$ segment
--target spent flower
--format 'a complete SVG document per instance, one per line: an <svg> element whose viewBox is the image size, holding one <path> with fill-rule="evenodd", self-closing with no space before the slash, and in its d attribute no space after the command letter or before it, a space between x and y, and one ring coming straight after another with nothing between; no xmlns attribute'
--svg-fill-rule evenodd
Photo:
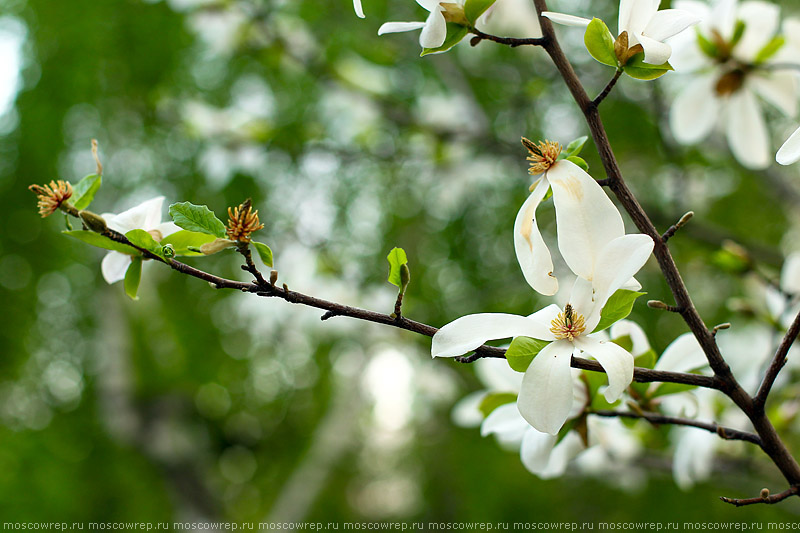
<svg viewBox="0 0 800 533"><path fill-rule="evenodd" d="M72 197L73 193L72 187L68 181L58 180L52 180L49 184L41 185L34 184L29 186L29 190L33 191L37 196L38 201L37 205L39 214L44 218L50 215L59 209L66 201Z"/></svg>

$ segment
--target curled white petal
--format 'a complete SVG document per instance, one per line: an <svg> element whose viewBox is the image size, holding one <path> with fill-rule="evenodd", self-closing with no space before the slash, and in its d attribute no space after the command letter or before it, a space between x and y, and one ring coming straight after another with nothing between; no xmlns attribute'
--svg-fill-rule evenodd
<svg viewBox="0 0 800 533"><path fill-rule="evenodd" d="M551 454L557 441L557 437L548 433L543 433L531 427L523 436L520 452L521 461L528 471L536 475L541 475L549 466Z"/></svg>
<svg viewBox="0 0 800 533"><path fill-rule="evenodd" d="M551 256L539 230L536 218L536 210L549 189L549 182L543 178L538 181L533 191L521 208L517 215L514 226L514 242L516 255L526 281L536 291L545 295L554 295L558 289L558 282L553 273L553 264Z"/></svg>
<svg viewBox="0 0 800 533"><path fill-rule="evenodd" d="M127 269L131 263L132 257L126 254L114 251L109 251L101 262L101 272L106 282L110 284L123 280L125 276Z"/></svg>
<svg viewBox="0 0 800 533"><path fill-rule="evenodd" d="M134 207L116 215L104 216L109 227L121 233L125 233L134 229L152 230L161 223L161 211L164 199L163 195L146 201Z"/></svg>
<svg viewBox="0 0 800 533"><path fill-rule="evenodd" d="M626 336L630 337L632 344L632 354L635 356L641 355L651 349L648 338L642 328L636 323L630 320L624 319L617 322L610 327L610 339L617 339Z"/></svg>
<svg viewBox="0 0 800 533"><path fill-rule="evenodd" d="M552 343L542 349L532 362L525 373L517 403L520 414L536 429L542 432L556 435L568 417L573 401L573 391L570 364L574 348L571 342L560 340Z"/></svg>
<svg viewBox="0 0 800 533"><path fill-rule="evenodd" d="M604 393L606 400L610 402L616 401L632 382L634 362L633 357L627 350L610 341L601 341L591 337L580 337L574 340L576 346L596 359L603 368L607 375L609 384Z"/></svg>
<svg viewBox="0 0 800 533"><path fill-rule="evenodd" d="M668 61L672 51L672 49L670 45L642 34L636 35L637 39L644 49L644 62L653 65L660 65Z"/></svg>
<svg viewBox="0 0 800 533"><path fill-rule="evenodd" d="M496 407L486 418L481 425L481 436L486 436L492 434L502 435L508 437L513 435L521 437L524 432L530 427L520 414L514 402Z"/></svg>
<svg viewBox="0 0 800 533"><path fill-rule="evenodd" d="M361 0L353 0L353 4L356 15L360 18L365 18L365 17L362 6Z"/></svg>
<svg viewBox="0 0 800 533"><path fill-rule="evenodd" d="M674 36L700 21L700 18L689 11L677 9L667 9L656 12L652 17L645 28L643 33L647 36L658 41L662 41Z"/></svg>
<svg viewBox="0 0 800 533"><path fill-rule="evenodd" d="M545 11L540 14L554 22L563 25L577 27L586 27L591 21L590 19L562 13Z"/></svg>
<svg viewBox="0 0 800 533"><path fill-rule="evenodd" d="M778 151L776 155L776 160L779 164L784 165L792 164L800 160L800 128L798 128L785 142Z"/></svg>
<svg viewBox="0 0 800 533"><path fill-rule="evenodd" d="M437 48L443 45L446 38L447 29L446 25L446 21L442 12L441 8L437 6L429 15L421 32L419 40L420 46L424 48Z"/></svg>
<svg viewBox="0 0 800 533"><path fill-rule="evenodd" d="M527 336L546 340L552 338L552 333L533 320L519 315L492 313L484 313L464 316L444 326L433 336L431 351L433 357L452 357L464 354L475 349L489 340L510 338L518 336Z"/></svg>
<svg viewBox="0 0 800 533"><path fill-rule="evenodd" d="M389 33L394 33L411 31L420 29L425 26L425 22L389 22L382 24L378 31L378 35L383 35Z"/></svg>

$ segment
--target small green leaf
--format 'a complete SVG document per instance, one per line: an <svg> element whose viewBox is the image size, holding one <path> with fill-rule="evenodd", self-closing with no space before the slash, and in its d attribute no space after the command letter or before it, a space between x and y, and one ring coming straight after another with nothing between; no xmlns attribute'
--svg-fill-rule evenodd
<svg viewBox="0 0 800 533"><path fill-rule="evenodd" d="M651 349L635 357L634 364L637 367L650 369L654 368L657 359L657 355L655 351Z"/></svg>
<svg viewBox="0 0 800 533"><path fill-rule="evenodd" d="M460 42L468 32L468 27L454 23L447 23L447 33L443 45L437 48L423 48L420 57L430 54L444 52L448 50Z"/></svg>
<svg viewBox="0 0 800 533"><path fill-rule="evenodd" d="M140 229L135 229L127 232L125 235L128 240L134 245L140 248L142 248L162 258L164 257L163 254L162 245L157 242L147 231Z"/></svg>
<svg viewBox="0 0 800 533"><path fill-rule="evenodd" d="M197 249L204 244L212 241L216 238L209 234L185 230L180 230L163 238L160 244L163 246L171 244L174 249L176 255L191 256L203 255Z"/></svg>
<svg viewBox="0 0 800 533"><path fill-rule="evenodd" d="M528 337L521 336L514 338L506 353L506 358L510 367L517 372L525 372L535 356L546 346L552 341L545 341Z"/></svg>
<svg viewBox="0 0 800 533"><path fill-rule="evenodd" d="M730 44L731 48L735 46L740 41L744 34L746 28L746 24L742 19L738 19L735 24L734 32L733 33Z"/></svg>
<svg viewBox="0 0 800 533"><path fill-rule="evenodd" d="M635 300L646 293L622 289L618 290L610 297L601 311L601 317L599 322L593 333L606 329L616 322L628 316L632 310Z"/></svg>
<svg viewBox="0 0 800 533"><path fill-rule="evenodd" d="M715 44L710 40L705 37L699 30L696 30L697 43L702 52L706 55L713 59L717 58L719 54L719 50L716 44Z"/></svg>
<svg viewBox="0 0 800 533"><path fill-rule="evenodd" d="M770 59L782 48L786 41L786 39L782 36L775 36L758 52L754 59L754 64L760 64Z"/></svg>
<svg viewBox="0 0 800 533"><path fill-rule="evenodd" d="M566 158L566 160L572 162L586 172L588 172L589 168L588 163L583 159L577 156L570 156Z"/></svg>
<svg viewBox="0 0 800 533"><path fill-rule="evenodd" d="M403 290L403 281L401 273L401 265L407 265L407 257L405 252L402 248L394 247L387 256L387 259L390 265L390 272L388 277L388 281L399 288Z"/></svg>
<svg viewBox="0 0 800 533"><path fill-rule="evenodd" d="M124 279L124 289L126 294L133 300L137 300L138 298L137 294L141 278L142 262L142 256L134 256L127 270Z"/></svg>
<svg viewBox="0 0 800 533"><path fill-rule="evenodd" d="M494 4L496 0L466 0L464 7L464 12L466 17L470 24L474 25L479 17L490 7Z"/></svg>
<svg viewBox="0 0 800 533"><path fill-rule="evenodd" d="M224 238L226 234L225 226L206 205L199 206L187 202L171 204L168 210L175 224L184 229L207 234L220 238Z"/></svg>
<svg viewBox="0 0 800 533"><path fill-rule="evenodd" d="M632 352L633 346L633 341L629 335L625 335L614 339L611 339L611 341L624 349L629 352Z"/></svg>
<svg viewBox="0 0 800 533"><path fill-rule="evenodd" d="M76 209L81 210L85 209L89 206L101 184L102 176L95 174L91 174L80 180L73 188L73 193L71 202Z"/></svg>
<svg viewBox="0 0 800 533"><path fill-rule="evenodd" d="M259 242L253 241L252 242L263 263L268 267L273 267L273 255L272 251L268 245Z"/></svg>
<svg viewBox="0 0 800 533"><path fill-rule="evenodd" d="M570 142L562 152L563 158L568 158L572 156L578 156L588 139L588 136L582 136Z"/></svg>
<svg viewBox="0 0 800 533"><path fill-rule="evenodd" d="M603 394L599 394L599 389L608 384L607 376L605 373L599 372L586 371L581 375L585 376L585 381L588 386L588 395L591 401L591 408L596 410L607 409L611 409L615 405L619 403L619 400L613 403L608 402Z"/></svg>
<svg viewBox="0 0 800 533"><path fill-rule="evenodd" d="M650 396L650 398L655 398L663 396L675 394L692 390L698 387L696 386L684 384L672 383L661 383Z"/></svg>
<svg viewBox="0 0 800 533"><path fill-rule="evenodd" d="M614 39L606 24L600 19L594 17L585 30L584 41L587 49L594 59L603 64L614 67L618 67L618 63L614 48Z"/></svg>
<svg viewBox="0 0 800 533"><path fill-rule="evenodd" d="M107 237L91 231L79 230L72 230L68 231L63 231L64 234L96 247L119 252L130 255L137 255L140 253L137 250L127 245L119 243Z"/></svg>
<svg viewBox="0 0 800 533"><path fill-rule="evenodd" d="M644 53L638 53L632 57L624 67L624 72L634 79L645 80L652 80L657 78L672 70L674 70L670 64L666 62L660 65L653 65L644 62Z"/></svg>
<svg viewBox="0 0 800 533"><path fill-rule="evenodd" d="M517 401L517 395L513 393L501 392L494 392L486 395L480 403L479 408L484 417L486 417L497 408L503 405Z"/></svg>

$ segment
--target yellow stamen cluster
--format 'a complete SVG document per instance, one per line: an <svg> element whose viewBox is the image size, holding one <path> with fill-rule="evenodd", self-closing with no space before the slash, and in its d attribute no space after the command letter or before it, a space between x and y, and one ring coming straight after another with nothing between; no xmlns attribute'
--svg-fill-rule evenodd
<svg viewBox="0 0 800 533"><path fill-rule="evenodd" d="M37 206L40 214L43 218L48 216L58 210L61 204L73 196L73 190L69 182L60 180L57 181L53 180L47 185L42 186L34 184L29 186L29 190L33 191L37 195L38 201Z"/></svg>
<svg viewBox="0 0 800 533"><path fill-rule="evenodd" d="M528 139L523 137L521 142L529 152L527 159L530 163L529 173L532 175L540 174L548 170L556 161L562 150L561 145L557 142L547 141L549 140L541 141L537 145Z"/></svg>
<svg viewBox="0 0 800 533"><path fill-rule="evenodd" d="M252 209L249 199L236 208L228 208L228 213L229 217L227 229L228 239L241 242L249 242L251 233L261 229L265 226L259 222L258 211Z"/></svg>
<svg viewBox="0 0 800 533"><path fill-rule="evenodd" d="M559 313L557 317L552 320L550 330L558 340L565 339L571 341L580 336L586 329L584 317L574 311L571 305L567 304L563 312Z"/></svg>

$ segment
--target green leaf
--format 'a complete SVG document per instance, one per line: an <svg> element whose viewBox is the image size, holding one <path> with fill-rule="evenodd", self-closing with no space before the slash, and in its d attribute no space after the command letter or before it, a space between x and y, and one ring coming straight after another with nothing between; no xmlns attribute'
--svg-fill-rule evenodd
<svg viewBox="0 0 800 533"><path fill-rule="evenodd" d="M786 41L786 39L782 36L775 36L758 52L754 59L754 64L760 64L770 59L782 48Z"/></svg>
<svg viewBox="0 0 800 533"><path fill-rule="evenodd" d="M164 258L162 247L147 231L140 229L135 229L127 232L125 235L132 244L140 248L142 248L162 258Z"/></svg>
<svg viewBox="0 0 800 533"><path fill-rule="evenodd" d="M633 346L633 341L629 335L625 335L614 339L611 339L611 341L624 349L629 352L632 352Z"/></svg>
<svg viewBox="0 0 800 533"><path fill-rule="evenodd" d="M388 277L388 281L399 288L404 290L401 270L401 265L407 265L407 257L405 252L402 248L394 247L387 256L390 266L390 272Z"/></svg>
<svg viewBox="0 0 800 533"><path fill-rule="evenodd" d="M563 158L568 158L572 156L578 156L588 139L588 136L582 136L570 142L562 152Z"/></svg>
<svg viewBox="0 0 800 533"><path fill-rule="evenodd" d="M570 156L565 159L573 163L585 171L588 172L589 168L588 163L583 159L577 156Z"/></svg>
<svg viewBox="0 0 800 533"><path fill-rule="evenodd" d="M696 386L684 384L672 383L661 383L650 396L650 398L655 398L663 396L675 394L692 390L698 387Z"/></svg>
<svg viewBox="0 0 800 533"><path fill-rule="evenodd" d="M589 52L595 60L603 64L617 68L618 63L614 48L614 39L606 24L598 18L594 18L587 27L584 36L584 42Z"/></svg>
<svg viewBox="0 0 800 533"><path fill-rule="evenodd" d="M654 368L655 364L657 360L657 356L656 352L652 349L651 349L635 357L634 364L637 367L650 369Z"/></svg>
<svg viewBox="0 0 800 533"><path fill-rule="evenodd" d="M587 371L582 373L586 377L585 381L588 385L588 394L591 401L591 408L597 410L606 409L610 409L620 402L619 400L613 403L608 402L603 394L599 394L599 389L608 384L607 376L606 373Z"/></svg>
<svg viewBox="0 0 800 533"><path fill-rule="evenodd" d="M521 336L514 338L506 353L506 358L510 367L517 372L525 372L535 356L546 346L552 342Z"/></svg>
<svg viewBox="0 0 800 533"><path fill-rule="evenodd" d="M494 392L486 395L480 403L479 408L484 417L486 417L497 408L503 405L517 401L517 395L513 393L501 392Z"/></svg>
<svg viewBox="0 0 800 533"><path fill-rule="evenodd" d="M253 244L263 263L268 267L273 267L273 254L271 249L265 244L258 242L252 241L252 245Z"/></svg>
<svg viewBox="0 0 800 533"><path fill-rule="evenodd" d="M226 234L225 226L206 205L199 206L187 202L171 204L169 208L169 213L176 225L186 230L208 234L220 238L224 238Z"/></svg>
<svg viewBox="0 0 800 533"><path fill-rule="evenodd" d="M474 25L479 17L490 7L493 5L496 0L466 0L464 7L464 12L466 17L470 24Z"/></svg>
<svg viewBox="0 0 800 533"><path fill-rule="evenodd" d="M746 28L746 24L742 19L738 19L735 24L734 32L731 39L730 46L732 48L739 42L743 36Z"/></svg>
<svg viewBox="0 0 800 533"><path fill-rule="evenodd" d="M644 62L644 53L638 53L632 57L624 67L624 72L634 79L645 80L652 80L657 78L672 70L674 70L671 65L667 62L660 65L652 65Z"/></svg>
<svg viewBox="0 0 800 533"><path fill-rule="evenodd" d="M85 209L89 206L101 184L102 176L95 174L91 174L80 180L73 188L73 193L71 202L76 209L81 210Z"/></svg>
<svg viewBox="0 0 800 533"><path fill-rule="evenodd" d="M119 243L107 237L91 231L79 230L62 231L63 235L64 234L96 247L119 252L130 255L138 255L139 251L127 245Z"/></svg>
<svg viewBox="0 0 800 533"><path fill-rule="evenodd" d="M138 298L137 293L141 278L142 262L142 256L135 256L133 259L126 272L124 279L124 289L126 294L133 300L137 300Z"/></svg>
<svg viewBox="0 0 800 533"><path fill-rule="evenodd" d="M175 251L176 255L191 256L204 255L196 250L204 244L212 241L216 238L209 234L185 230L180 230L163 238L161 242L161 246L172 245Z"/></svg>
<svg viewBox="0 0 800 533"><path fill-rule="evenodd" d="M601 317L599 323L592 333L600 331L609 327L616 322L628 316L632 310L635 300L646 293L621 289L618 290L610 297L601 311Z"/></svg>
<svg viewBox="0 0 800 533"><path fill-rule="evenodd" d="M460 42L468 32L468 27L454 23L447 23L447 33L443 45L437 48L423 48L420 57L430 54L444 52L448 50Z"/></svg>
<svg viewBox="0 0 800 533"><path fill-rule="evenodd" d="M719 54L719 50L716 44L715 44L710 40L705 37L698 29L696 33L698 47L700 48L703 53L713 59L717 58Z"/></svg>

